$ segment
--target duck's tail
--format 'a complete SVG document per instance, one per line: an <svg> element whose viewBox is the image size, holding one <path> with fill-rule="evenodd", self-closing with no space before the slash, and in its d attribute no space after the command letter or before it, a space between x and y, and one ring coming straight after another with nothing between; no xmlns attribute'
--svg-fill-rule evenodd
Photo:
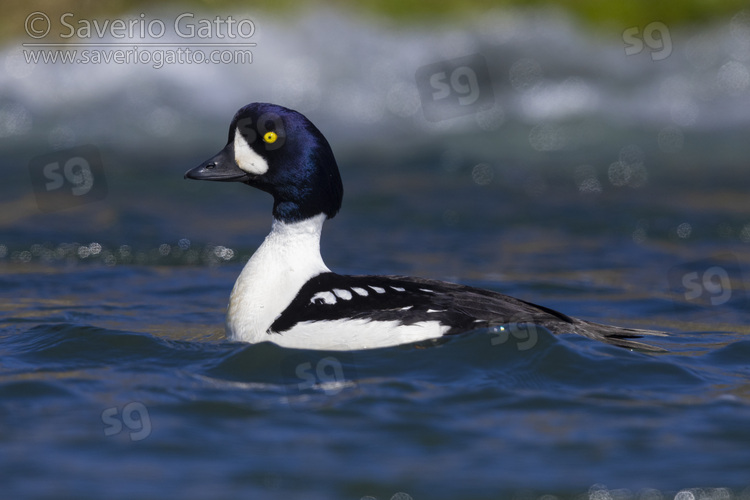
<svg viewBox="0 0 750 500"><path fill-rule="evenodd" d="M660 331L612 326L578 319L574 319L574 326L575 332L583 336L625 348L653 352L667 352L667 350L647 343L635 340L644 337L663 337L668 336L668 333Z"/></svg>

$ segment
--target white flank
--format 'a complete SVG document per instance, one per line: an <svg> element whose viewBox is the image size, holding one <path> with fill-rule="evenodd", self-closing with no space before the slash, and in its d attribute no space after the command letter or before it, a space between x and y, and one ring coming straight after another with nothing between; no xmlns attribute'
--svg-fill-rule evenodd
<svg viewBox="0 0 750 500"><path fill-rule="evenodd" d="M352 290L356 293L361 296L368 296L368 294L367 290L364 289L359 287L352 287L351 290Z"/></svg>
<svg viewBox="0 0 750 500"><path fill-rule="evenodd" d="M294 223L285 223L274 219L271 232L245 266L234 286L230 299L227 316L227 331L230 339L254 343L269 340L273 337L265 332L282 311L289 305L303 284L316 275L330 270L325 266L320 254L320 237L325 214L320 214L315 217Z"/></svg>
<svg viewBox="0 0 750 500"><path fill-rule="evenodd" d="M261 175L267 172L269 168L268 164L264 158L262 157L249 146L239 130L235 130L234 143L234 151L235 161L240 169L253 175Z"/></svg>
<svg viewBox="0 0 750 500"><path fill-rule="evenodd" d="M437 338L445 334L450 327L442 324L437 321L424 321L405 326L396 321L370 321L366 319L342 319L299 323L289 330L281 333L274 333L263 338L283 347L322 350L346 351L386 347Z"/></svg>

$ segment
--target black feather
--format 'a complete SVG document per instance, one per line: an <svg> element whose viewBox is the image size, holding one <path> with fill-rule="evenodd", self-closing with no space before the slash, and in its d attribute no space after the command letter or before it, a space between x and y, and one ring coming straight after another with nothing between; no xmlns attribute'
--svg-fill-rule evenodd
<svg viewBox="0 0 750 500"><path fill-rule="evenodd" d="M346 319L365 319L373 321L397 321L404 325L433 320L450 327L446 334L451 335L492 326L523 323L539 325L556 334L573 333L618 346L655 352L663 349L633 340L647 335L665 336L662 332L617 327L599 324L570 317L557 311L496 292L452 283L405 276L346 276L328 272L317 275L304 285L290 304L269 328L271 333L283 333L300 322ZM336 297L335 304L313 299L319 293L335 290L347 290L352 296L347 299ZM354 292L353 287L368 290L366 297ZM375 292L375 288L384 289L384 293Z"/></svg>

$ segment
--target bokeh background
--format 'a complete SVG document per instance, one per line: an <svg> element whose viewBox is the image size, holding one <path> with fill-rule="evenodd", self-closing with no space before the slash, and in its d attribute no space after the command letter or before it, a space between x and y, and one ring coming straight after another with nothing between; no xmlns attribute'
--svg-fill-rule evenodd
<svg viewBox="0 0 750 500"><path fill-rule="evenodd" d="M748 160L743 148L748 122L748 13L736 2L638 3L616 6L587 2L522 4L483 2L365 2L356 7L341 3L261 2L251 8L233 3L110 4L50 2L33 5L11 4L1 26L4 40L0 139L3 146L4 260L27 260L30 244L86 243L94 229L108 252L125 243L145 252L182 239L247 246L246 231L267 229L267 220L257 217L269 200L233 187L174 182L179 174L221 146L233 112L252 100L277 102L309 115L333 143L348 185L344 219L364 200L398 199L379 208L393 231L416 229L412 219L444 219L449 227L492 221L493 227L574 228L591 223L606 212L608 231L686 244L707 236L732 244L750 240L740 183ZM138 47L138 42L174 44L237 42L221 37L226 25L188 39L174 33L174 21L185 12L193 14L181 22L183 34L202 20L250 18L254 33L238 40L252 43L252 63L155 63L157 55L143 64L38 62L63 50L154 52L171 50L169 46ZM80 145L93 145L100 151L103 177L99 203L58 211L67 202L50 191L33 194L33 158ZM429 81L417 81L418 69L476 54L483 58L488 76L477 83L490 100L485 106L435 119L425 119L419 85L429 97ZM159 20L167 29L158 39L125 38L99 37L94 26L82 39L70 38L60 16L68 12L65 22L79 30L97 20L141 20L135 30ZM529 212L561 195L584 211L559 223L545 205L538 217ZM412 190L442 180L459 189L427 207L428 197L417 197ZM517 211L477 200L493 189L497 197L531 204ZM49 34L33 39L24 30L44 27L32 14L38 10L50 18ZM242 211L193 197L199 193L243 203ZM633 208L612 213L591 209L616 198ZM333 246L364 254L357 239L345 234ZM672 197L658 215L647 213L655 194ZM459 255L450 259L461 268L470 261ZM61 47L38 47L29 43L63 43ZM379 252L391 256L399 249L390 247ZM39 202L53 205L40 215Z"/></svg>
<svg viewBox="0 0 750 500"><path fill-rule="evenodd" d="M576 1L284 2L6 2L0 25L0 368L1 473L12 498L172 497L357 498L672 498L678 495L747 498L749 456L747 354L750 227L750 11L744 1ZM245 186L182 180L183 173L223 148L230 119L238 108L254 100L278 103L304 113L323 131L335 151L345 185L344 209L325 228L322 251L330 268L343 273L412 274L487 287L597 321L675 332L657 343L673 354L651 357L536 331L531 353L484 336L431 349L326 355L234 344L224 339L223 315L234 278L269 229L271 199ZM204 56L218 47L226 62L160 62L164 52L187 48ZM331 358L340 371L317 371L317 385L300 389L299 368L328 366ZM106 62L117 50L141 55L139 62ZM134 22L135 36L118 37L113 21ZM142 37L139 30L160 22L167 29L161 37ZM245 22L242 36L228 37L228 17Z"/></svg>

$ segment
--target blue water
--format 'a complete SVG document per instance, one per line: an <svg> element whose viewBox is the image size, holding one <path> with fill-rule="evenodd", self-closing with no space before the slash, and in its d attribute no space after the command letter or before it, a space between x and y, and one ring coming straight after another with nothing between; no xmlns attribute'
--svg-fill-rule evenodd
<svg viewBox="0 0 750 500"><path fill-rule="evenodd" d="M527 339L504 338L482 331L429 348L401 347L349 353L288 350L270 344L250 345L226 342L221 335L222 306L236 266L216 270L201 268L120 266L109 269L94 267L57 272L23 272L24 296L3 313L1 394L4 491L9 498L244 497L281 498L388 498L400 491L417 498L506 498L525 492L569 497L596 485L639 492L653 487L669 495L688 487L725 487L737 492L746 484L749 453L747 362L750 343L739 333L685 332L658 343L672 352L654 356L616 348L571 335L556 337L540 329L530 349ZM60 286L71 290L66 297L42 299ZM597 299L598 308L607 309L624 301ZM121 293L111 293L103 283L117 284ZM5 291L14 279L6 274L2 280ZM103 297L98 303L90 295L97 290ZM581 290L562 294L575 300Z"/></svg>
<svg viewBox="0 0 750 500"><path fill-rule="evenodd" d="M293 23L260 16L256 61L248 67L93 67L52 65L7 72L0 79L0 174L0 496L26 498L510 499L745 498L750 494L750 300L750 231L747 132L750 118L746 61L736 19L690 31L672 30L673 55L661 61L624 54L621 33L592 35L558 15L502 13L427 30L382 25L329 12L303 14ZM509 336L483 329L439 343L354 352L321 352L228 342L222 322L235 277L269 229L271 198L246 186L185 181L181 174L221 149L232 112L250 100L271 100L303 110L325 132L336 152L345 186L343 211L324 228L322 252L329 267L343 273L407 274L454 281L496 290L594 321L671 332L649 341L667 351L657 354L625 350L573 335L555 335L529 326ZM423 118L414 79L417 68L446 58L483 53L493 79L496 111L431 122ZM33 158L93 144L101 162L89 202L66 208L67 199L34 192Z"/></svg>

